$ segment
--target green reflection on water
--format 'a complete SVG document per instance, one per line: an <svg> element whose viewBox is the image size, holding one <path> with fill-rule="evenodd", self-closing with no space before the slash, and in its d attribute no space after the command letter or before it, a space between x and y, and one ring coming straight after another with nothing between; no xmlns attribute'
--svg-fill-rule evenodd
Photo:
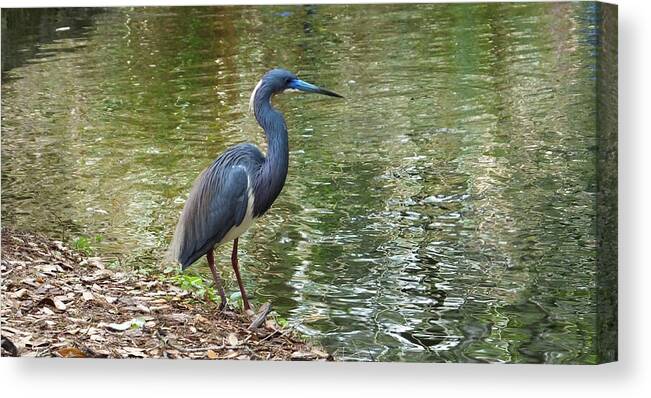
<svg viewBox="0 0 651 398"><path fill-rule="evenodd" d="M3 64L2 109L2 222L59 236L102 235L102 255L158 264L194 177L228 146L248 140L264 147L262 133L248 113L248 95L262 73L270 67L285 66L304 78L344 94L346 102L293 94L274 99L285 114L290 132L290 169L285 189L271 210L241 241L243 275L257 302L270 300L280 313L345 360L366 360L595 363L595 52L597 5L563 4L439 4L435 5L119 8L37 19L21 29L36 25L51 33L61 24L70 23L74 29L52 33L45 38L27 34L10 45L12 50L31 49L22 63ZM3 11L3 29L20 29L11 23L26 16ZM230 246L218 257L235 290L227 265ZM193 270L209 275L203 261Z"/></svg>

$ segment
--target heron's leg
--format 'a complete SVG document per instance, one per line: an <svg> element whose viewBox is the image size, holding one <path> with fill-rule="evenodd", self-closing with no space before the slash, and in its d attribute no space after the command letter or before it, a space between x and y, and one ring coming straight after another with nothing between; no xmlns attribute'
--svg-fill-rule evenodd
<svg viewBox="0 0 651 398"><path fill-rule="evenodd" d="M214 261L213 249L211 248L206 254L209 266L211 270L215 284L216 288L217 289L221 299L221 302L219 308L220 312L225 306L226 302L226 297L221 278L215 266Z"/></svg>
<svg viewBox="0 0 651 398"><path fill-rule="evenodd" d="M237 279L241 294L244 305L244 310L246 311L251 309L245 289L240 275L238 264L238 238L235 238L233 245L233 249L231 259L233 268Z"/></svg>

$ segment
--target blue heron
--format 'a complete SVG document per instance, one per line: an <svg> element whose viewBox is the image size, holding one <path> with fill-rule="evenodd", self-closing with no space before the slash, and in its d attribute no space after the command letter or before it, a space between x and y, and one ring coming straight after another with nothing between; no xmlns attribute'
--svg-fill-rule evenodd
<svg viewBox="0 0 651 398"><path fill-rule="evenodd" d="M253 90L250 101L250 107L258 123L264 130L268 144L267 157L253 144L244 143L229 148L201 173L194 183L178 222L170 248L173 258L180 263L183 271L205 254L216 286L221 299L220 311L225 307L226 298L220 275L215 266L213 250L217 246L233 240L231 261L239 287L245 311L251 309L238 267L238 238L261 216L269 209L283 188L288 170L288 136L286 124L282 114L270 104L271 96L290 89L342 98L340 95L301 80L291 72L281 69L273 69L265 74Z"/></svg>

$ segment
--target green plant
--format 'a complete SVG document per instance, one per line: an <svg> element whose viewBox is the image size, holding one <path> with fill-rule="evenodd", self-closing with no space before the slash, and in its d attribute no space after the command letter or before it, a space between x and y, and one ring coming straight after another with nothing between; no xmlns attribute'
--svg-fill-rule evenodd
<svg viewBox="0 0 651 398"><path fill-rule="evenodd" d="M277 316L275 319L276 323L282 328L287 328L288 324L289 326L289 321L283 317Z"/></svg>
<svg viewBox="0 0 651 398"><path fill-rule="evenodd" d="M73 240L73 248L78 251L88 256L94 255L95 251L94 244L99 244L102 240L102 238L99 234L92 238L84 235L78 237Z"/></svg>
<svg viewBox="0 0 651 398"><path fill-rule="evenodd" d="M228 303L238 308L243 308L243 302L240 290L233 292L228 298Z"/></svg>
<svg viewBox="0 0 651 398"><path fill-rule="evenodd" d="M189 274L179 273L179 274L172 276L171 279L180 288L189 292L194 296L200 299L203 299L207 296L212 302L217 302L216 296L213 288L207 286L203 279L199 276Z"/></svg>

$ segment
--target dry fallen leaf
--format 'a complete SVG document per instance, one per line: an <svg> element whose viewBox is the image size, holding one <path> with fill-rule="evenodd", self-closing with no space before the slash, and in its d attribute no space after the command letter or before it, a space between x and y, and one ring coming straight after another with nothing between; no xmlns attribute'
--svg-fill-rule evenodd
<svg viewBox="0 0 651 398"><path fill-rule="evenodd" d="M57 299L53 299L54 307L61 311L65 311L67 308L67 306L62 301Z"/></svg>
<svg viewBox="0 0 651 398"><path fill-rule="evenodd" d="M54 312L47 307L42 307L41 309L41 313L42 312L47 315L54 315Z"/></svg>
<svg viewBox="0 0 651 398"><path fill-rule="evenodd" d="M235 351L231 351L222 358L225 359L231 359L237 357L239 354L239 352Z"/></svg>
<svg viewBox="0 0 651 398"><path fill-rule="evenodd" d="M56 351L58 355L64 358L86 358L87 356L85 353L77 348L73 347L65 347Z"/></svg>
<svg viewBox="0 0 651 398"><path fill-rule="evenodd" d="M220 358L219 357L217 353L216 353L212 350L207 350L206 354L208 358L212 360Z"/></svg>
<svg viewBox="0 0 651 398"><path fill-rule="evenodd" d="M82 294L84 301L89 301L94 299L94 298L93 294L89 291L84 291Z"/></svg>
<svg viewBox="0 0 651 398"><path fill-rule="evenodd" d="M172 314L169 314L167 317L177 322L185 322L189 320L189 315L181 313L176 313Z"/></svg>
<svg viewBox="0 0 651 398"><path fill-rule="evenodd" d="M108 323L110 324L101 323L97 326L103 326L110 329L117 331L124 331L133 327L138 328L142 327L145 323L144 319L135 318L121 323Z"/></svg>
<svg viewBox="0 0 651 398"><path fill-rule="evenodd" d="M239 345L239 341L237 337L234 333L230 333L228 336L228 342L230 346L237 346Z"/></svg>
<svg viewBox="0 0 651 398"><path fill-rule="evenodd" d="M85 332L85 334L89 335L93 335L103 333L103 331L98 328L93 327L89 327Z"/></svg>
<svg viewBox="0 0 651 398"><path fill-rule="evenodd" d="M21 298L28 292L27 289L23 288L19 290L10 294L9 295L10 298L19 299Z"/></svg>
<svg viewBox="0 0 651 398"><path fill-rule="evenodd" d="M151 310L146 306L140 303L139 302L136 306L137 309L142 312L147 313L151 313Z"/></svg>
<svg viewBox="0 0 651 398"><path fill-rule="evenodd" d="M39 265L35 267L36 270L44 273L45 274L53 275L58 272L63 272L63 269L59 266L55 264L42 264L44 265Z"/></svg>
<svg viewBox="0 0 651 398"><path fill-rule="evenodd" d="M194 318L195 321L199 322L210 325L211 323L208 319L204 317L200 314L196 314Z"/></svg>
<svg viewBox="0 0 651 398"><path fill-rule="evenodd" d="M133 356L142 358L146 358L147 356L143 351L145 350L135 347L124 347L120 349L123 352L123 356L126 352L127 356Z"/></svg>
<svg viewBox="0 0 651 398"><path fill-rule="evenodd" d="M37 284L34 278L26 278L21 281L21 283L25 284L31 287L38 288L39 286L38 282Z"/></svg>

